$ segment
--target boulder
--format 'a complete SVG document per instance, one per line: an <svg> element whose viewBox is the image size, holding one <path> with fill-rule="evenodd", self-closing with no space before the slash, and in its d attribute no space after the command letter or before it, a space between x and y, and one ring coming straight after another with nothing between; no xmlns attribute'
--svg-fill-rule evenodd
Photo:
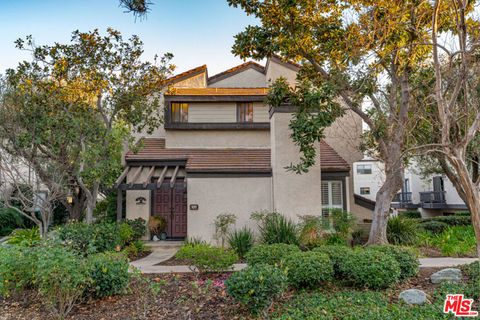
<svg viewBox="0 0 480 320"><path fill-rule="evenodd" d="M400 292L399 299L402 300L408 304L421 305L425 303L427 299L426 293L424 291L416 289L411 289Z"/></svg>
<svg viewBox="0 0 480 320"><path fill-rule="evenodd" d="M432 283L436 284L444 282L452 282L457 283L461 281L462 279L462 273L460 269L454 268L447 268L442 270L441 270L433 274L432 274L430 278Z"/></svg>

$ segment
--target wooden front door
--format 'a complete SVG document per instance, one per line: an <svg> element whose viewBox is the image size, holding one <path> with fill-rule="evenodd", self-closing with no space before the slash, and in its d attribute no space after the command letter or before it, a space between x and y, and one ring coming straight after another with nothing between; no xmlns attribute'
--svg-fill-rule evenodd
<svg viewBox="0 0 480 320"><path fill-rule="evenodd" d="M187 234L187 191L184 183L184 179L177 179L173 188L170 188L170 180L166 178L161 187L161 188L154 190L154 202L153 215L158 215L164 218L167 224L165 232L167 233L167 237L172 238L184 238Z"/></svg>

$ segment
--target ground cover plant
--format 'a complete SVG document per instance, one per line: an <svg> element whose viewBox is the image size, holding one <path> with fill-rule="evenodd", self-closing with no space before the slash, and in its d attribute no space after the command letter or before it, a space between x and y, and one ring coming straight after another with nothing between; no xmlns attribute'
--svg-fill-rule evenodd
<svg viewBox="0 0 480 320"><path fill-rule="evenodd" d="M239 258L233 251L217 247L212 246L208 244L199 244L195 245L187 244L182 246L176 254L175 257L179 259L184 260L188 263L192 271L201 273L212 272L220 272L232 269L233 264L237 262Z"/></svg>
<svg viewBox="0 0 480 320"><path fill-rule="evenodd" d="M419 234L419 240L418 245L422 247L437 249L442 256L462 257L465 256L475 256L476 245L476 241L473 226L469 225L458 225L454 226L448 226L440 232L425 231Z"/></svg>

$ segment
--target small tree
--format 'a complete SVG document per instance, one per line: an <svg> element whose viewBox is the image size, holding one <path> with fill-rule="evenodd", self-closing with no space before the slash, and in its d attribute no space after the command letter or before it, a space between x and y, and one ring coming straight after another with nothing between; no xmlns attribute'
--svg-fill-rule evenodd
<svg viewBox="0 0 480 320"><path fill-rule="evenodd" d="M153 63L142 61L143 43L136 35L125 41L119 31L108 29L105 37L96 30L85 33L74 31L71 43L37 46L31 36L16 41L18 49L32 51L33 58L31 62L23 62L14 70L6 71L8 88L0 114L4 127L0 132L0 139L10 140L8 152L26 156L41 171L41 159L45 158L68 176L68 181L82 192L77 200L84 199L87 223L92 221L94 208L102 185L111 186L121 171L121 157L125 143L132 141L132 131L151 131L162 123L159 95L165 85L165 80L174 67L168 63L173 55L167 54Z"/></svg>
<svg viewBox="0 0 480 320"><path fill-rule="evenodd" d="M237 217L233 214L224 213L217 216L214 222L215 230L215 238L220 241L222 249L223 248L224 248L229 232L231 226L235 224Z"/></svg>
<svg viewBox="0 0 480 320"><path fill-rule="evenodd" d="M52 221L55 204L67 196L63 191L63 187L65 184L63 174L58 172L51 173L51 177L56 177L57 183L52 185L47 189L39 179L30 179L30 175L26 171L29 167L28 162L21 158L14 158L4 153L0 152L0 184L3 188L1 193L3 197L0 205L14 210L33 222L38 226L41 237L45 237L48 232L48 229Z"/></svg>

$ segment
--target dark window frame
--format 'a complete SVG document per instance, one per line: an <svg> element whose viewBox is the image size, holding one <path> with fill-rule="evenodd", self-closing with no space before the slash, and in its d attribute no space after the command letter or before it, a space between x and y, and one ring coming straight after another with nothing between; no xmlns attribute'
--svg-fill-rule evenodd
<svg viewBox="0 0 480 320"><path fill-rule="evenodd" d="M188 123L189 105L189 103L185 102L171 102L170 105L170 121L173 123ZM174 106L178 106L178 113L177 110L175 110ZM186 109L186 113L185 112L184 114L184 109ZM182 115L186 114L186 117Z"/></svg>
<svg viewBox="0 0 480 320"><path fill-rule="evenodd" d="M237 123L253 123L254 121L254 110L253 103L251 102L237 102L236 105L236 112L237 116L236 119ZM251 108L251 115L250 119L247 120L247 110Z"/></svg>
<svg viewBox="0 0 480 320"><path fill-rule="evenodd" d="M360 194L363 195L370 195L371 193L370 187L360 187ZM368 192L363 192L366 190L368 190Z"/></svg>
<svg viewBox="0 0 480 320"><path fill-rule="evenodd" d="M357 175L358 174L372 174L372 165L370 164L358 164L356 168Z"/></svg>

